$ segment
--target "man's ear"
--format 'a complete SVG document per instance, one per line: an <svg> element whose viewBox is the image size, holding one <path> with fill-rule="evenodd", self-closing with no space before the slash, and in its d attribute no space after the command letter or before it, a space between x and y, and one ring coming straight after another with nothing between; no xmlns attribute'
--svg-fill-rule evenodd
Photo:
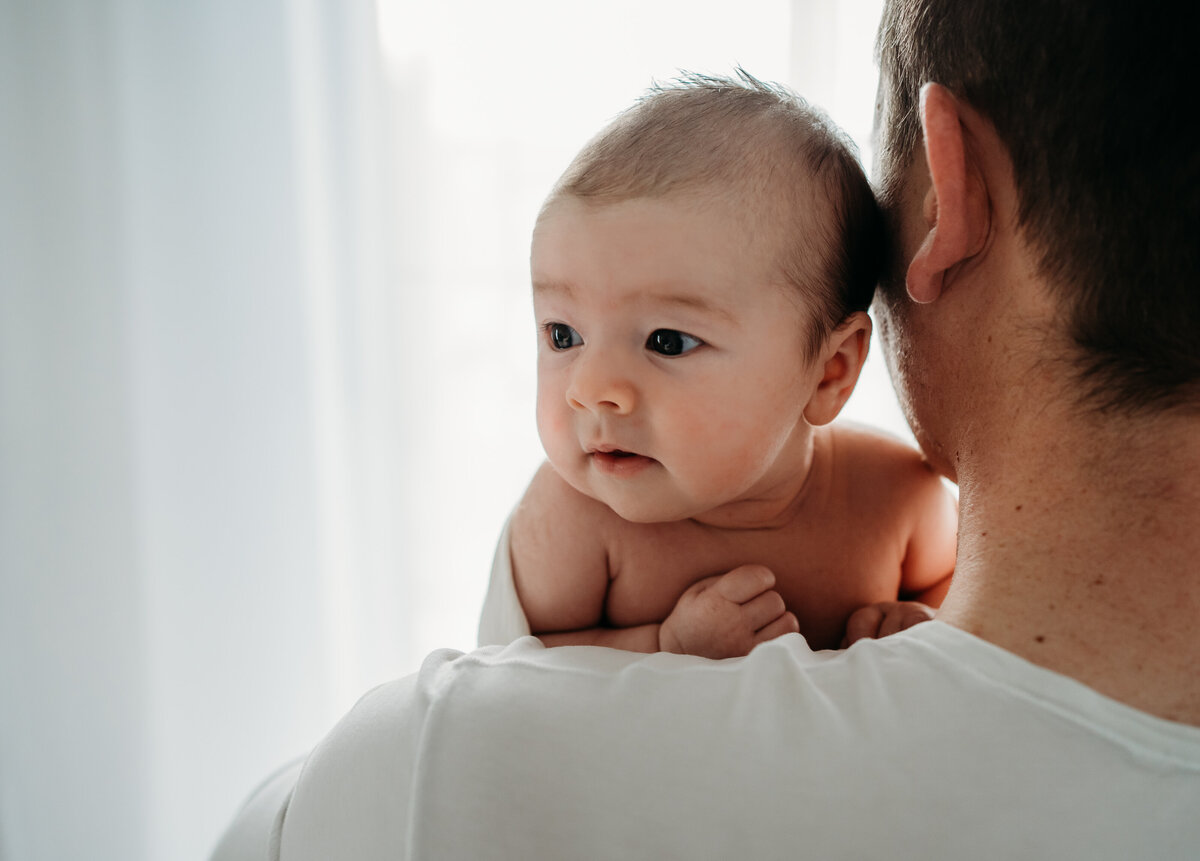
<svg viewBox="0 0 1200 861"><path fill-rule="evenodd" d="M872 325L870 317L864 312L855 312L833 331L828 338L824 349L818 359L822 372L821 378L804 410L805 419L813 426L828 424L838 415L856 385L868 352Z"/></svg>
<svg viewBox="0 0 1200 861"><path fill-rule="evenodd" d="M983 175L967 142L969 132L963 121L963 108L951 92L939 84L929 83L922 88L920 110L926 157L931 183L923 203L923 215L928 232L909 265L906 282L910 298L919 303L932 302L942 294L946 272L959 263L975 255L983 248L989 228L989 202Z"/></svg>

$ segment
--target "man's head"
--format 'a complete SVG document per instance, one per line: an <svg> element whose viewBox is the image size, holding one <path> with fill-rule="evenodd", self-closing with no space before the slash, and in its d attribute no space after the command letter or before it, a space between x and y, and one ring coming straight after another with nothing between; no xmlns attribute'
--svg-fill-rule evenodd
<svg viewBox="0 0 1200 861"><path fill-rule="evenodd" d="M593 204L686 195L727 201L741 222L750 227L776 261L779 283L793 289L812 316L808 333L811 354L817 353L824 337L853 312L866 310L871 303L883 255L881 215L851 143L825 116L786 88L761 82L741 70L736 78L689 74L668 85L654 87L585 146L557 183L546 205L565 194Z"/></svg>
<svg viewBox="0 0 1200 861"><path fill-rule="evenodd" d="M920 90L928 82L939 84L989 123L1008 154L1016 197L1015 221L1039 275L1049 284L1070 349L1071 381L1085 403L1103 410L1136 413L1166 409L1200 410L1200 241L1200 152L1192 136L1198 101L1191 55L1192 28L1134 5L1061 0L1057 2L963 2L959 0L890 0L883 16L877 44L880 63L880 133L881 197L888 212L900 210L905 171L922 149ZM887 279L892 301L905 283L901 272Z"/></svg>

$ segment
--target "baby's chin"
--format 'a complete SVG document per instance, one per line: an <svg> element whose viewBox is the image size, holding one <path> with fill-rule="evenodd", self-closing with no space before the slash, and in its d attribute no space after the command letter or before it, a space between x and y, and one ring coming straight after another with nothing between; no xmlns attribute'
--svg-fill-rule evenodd
<svg viewBox="0 0 1200 861"><path fill-rule="evenodd" d="M677 502L668 503L643 498L639 499L628 496L613 498L605 494L589 494L606 505L623 520L633 523L644 524L667 523L684 521L703 513L703 509L695 509L691 506L682 505Z"/></svg>
<svg viewBox="0 0 1200 861"><path fill-rule="evenodd" d="M604 505L625 521L640 524L666 523L683 521L704 514L708 509L692 500L682 499L663 499L652 492L640 492L636 486L630 486L624 492L614 491L607 480L591 472L591 466L580 470L574 462L569 469L562 468L551 458L551 463L562 478L578 492ZM654 463L661 469L662 464Z"/></svg>

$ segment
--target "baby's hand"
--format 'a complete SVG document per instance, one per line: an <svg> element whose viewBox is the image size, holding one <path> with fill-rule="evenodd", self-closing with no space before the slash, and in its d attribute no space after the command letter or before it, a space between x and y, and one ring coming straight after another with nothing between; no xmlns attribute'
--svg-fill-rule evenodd
<svg viewBox="0 0 1200 861"><path fill-rule="evenodd" d="M782 597L774 590L775 574L762 565L745 565L722 575L716 575L697 582L680 597L671 613L659 628L659 650L716 658L743 656L759 643L800 630L796 617L787 611Z"/></svg>
<svg viewBox="0 0 1200 861"><path fill-rule="evenodd" d="M862 638L882 638L934 618L935 610L924 604L913 601L896 601L894 602L880 602L862 607L852 613L847 622L846 634L841 647L845 648Z"/></svg>

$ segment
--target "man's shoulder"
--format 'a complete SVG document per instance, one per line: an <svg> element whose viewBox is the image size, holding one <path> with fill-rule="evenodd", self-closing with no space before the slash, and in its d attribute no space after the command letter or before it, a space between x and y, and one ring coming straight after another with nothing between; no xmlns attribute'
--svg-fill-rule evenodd
<svg viewBox="0 0 1200 861"><path fill-rule="evenodd" d="M719 661L664 652L645 654L588 646L546 647L534 637L526 637L502 647L489 647L462 654L448 650L432 654L421 668L422 687L441 696L504 699L503 708L544 712L548 703L599 717L605 713L616 716L657 703L665 705L683 699L702 706L709 724L743 722L745 697L753 695L759 715L777 709L786 714L797 696L817 696L814 701L839 711L847 706L838 697L827 701L819 692L843 687L847 678L865 695L890 688L923 689L926 696L943 689L950 696L963 689L952 682L957 670L965 676L978 674L969 667L970 649L959 658L957 637L934 637L933 629L867 642L848 650L812 650L800 634L787 635L762 644L745 657ZM872 668L887 665L886 674ZM494 704L480 702L490 712Z"/></svg>
<svg viewBox="0 0 1200 861"><path fill-rule="evenodd" d="M974 734L984 722L1028 721L1041 725L1052 715L1058 731L1075 732L1149 752L1162 752L1164 739L1191 764L1200 780L1200 729L1159 719L1103 696L1071 678L1042 668L954 626L933 621L883 639L862 641L850 649L813 651L799 634L786 635L758 646L746 657L719 661L667 653L642 654L589 646L546 648L533 637L464 654L448 651L431 655L422 669L423 687L432 694L470 701L482 712L510 711L549 725L561 718L576 736L583 724L612 722L626 732L642 732L650 715L661 717L664 731L692 732L701 723L705 732L751 733L761 720L769 726L803 717L807 736L824 731L840 734L850 729L877 740L895 734L901 747L926 736L930 742L955 725ZM808 740L768 736L769 746L806 745Z"/></svg>
<svg viewBox="0 0 1200 861"><path fill-rule="evenodd" d="M773 857L801 845L808 857L864 857L900 847L902 857L942 858L1074 857L1177 857L1200 840L1200 731L1157 723L942 623L930 622L884 640L865 641L843 652L812 652L796 634L765 643L745 658L717 661L668 654L640 655L593 647L545 648L531 638L466 654L443 652L430 656L417 679L385 686L364 699L307 766L284 824L284 843L300 847L339 829L385 835L388 851L359 857L554 857L567 845L577 857L688 858Z"/></svg>

